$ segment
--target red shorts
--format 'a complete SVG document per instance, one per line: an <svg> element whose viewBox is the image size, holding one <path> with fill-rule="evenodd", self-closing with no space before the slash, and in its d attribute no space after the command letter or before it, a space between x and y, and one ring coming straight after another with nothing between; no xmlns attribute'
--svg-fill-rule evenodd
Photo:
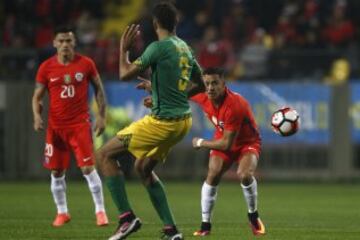
<svg viewBox="0 0 360 240"><path fill-rule="evenodd" d="M77 163L79 167L95 165L94 164L93 143L92 138L91 127L90 123L82 123L71 127L61 128L53 128L49 126L47 129L46 142L44 154L44 167L50 169L65 169L69 168L70 162L70 151L72 150L75 156Z"/></svg>
<svg viewBox="0 0 360 240"><path fill-rule="evenodd" d="M238 147L234 150L227 151L213 150L210 151L210 157L212 156L216 156L220 157L226 162L231 162L229 163L235 162L239 162L244 154L249 153L253 153L257 156L258 160L261 152L261 144L259 143L253 143L251 144L245 144Z"/></svg>

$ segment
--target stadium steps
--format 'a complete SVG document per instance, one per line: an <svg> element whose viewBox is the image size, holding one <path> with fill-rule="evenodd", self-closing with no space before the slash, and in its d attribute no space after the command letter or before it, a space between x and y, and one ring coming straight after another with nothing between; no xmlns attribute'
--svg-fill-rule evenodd
<svg viewBox="0 0 360 240"><path fill-rule="evenodd" d="M110 1L105 8L106 16L108 16L104 21L102 27L102 36L108 36L113 33L120 35L128 24L136 20L143 7L145 3L145 0L139 0L135 1L128 0L119 2L115 1Z"/></svg>

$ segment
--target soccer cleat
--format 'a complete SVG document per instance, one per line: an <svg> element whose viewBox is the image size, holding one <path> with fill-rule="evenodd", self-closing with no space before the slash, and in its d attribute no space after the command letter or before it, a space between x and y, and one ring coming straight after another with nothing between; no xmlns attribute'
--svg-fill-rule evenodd
<svg viewBox="0 0 360 240"><path fill-rule="evenodd" d="M126 216L121 218L119 222L119 224L114 234L107 240L119 240L126 239L130 234L135 232L139 230L141 226L141 222L139 218L136 218L134 214L131 212Z"/></svg>
<svg viewBox="0 0 360 240"><path fill-rule="evenodd" d="M162 231L162 235L160 239L163 240L182 240L184 239L182 234L178 232L176 226L165 226Z"/></svg>
<svg viewBox="0 0 360 240"><path fill-rule="evenodd" d="M210 234L211 228L211 223L207 222L202 222L201 225L200 230L194 232L193 235L194 236L206 236Z"/></svg>
<svg viewBox="0 0 360 240"><path fill-rule="evenodd" d="M109 223L108 218L105 212L104 211L100 211L96 213L96 225L99 226L107 226Z"/></svg>
<svg viewBox="0 0 360 240"><path fill-rule="evenodd" d="M250 226L254 235L256 236L265 235L266 232L265 227L263 223L259 217L257 210L256 212L252 213L248 213L249 223Z"/></svg>
<svg viewBox="0 0 360 240"><path fill-rule="evenodd" d="M71 220L71 216L67 213L60 213L62 214L57 214L55 219L54 220L52 224L52 226L56 227L60 227L63 226L63 225Z"/></svg>

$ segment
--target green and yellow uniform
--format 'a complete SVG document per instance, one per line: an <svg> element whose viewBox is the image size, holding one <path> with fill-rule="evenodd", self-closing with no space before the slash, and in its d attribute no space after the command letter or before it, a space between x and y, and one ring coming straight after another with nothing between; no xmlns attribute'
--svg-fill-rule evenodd
<svg viewBox="0 0 360 240"><path fill-rule="evenodd" d="M146 116L138 121L133 123L128 127L118 132L117 136L125 141L128 149L135 157L139 159L147 157L160 160L164 160L170 149L186 135L190 129L192 123L190 106L189 105L186 90L191 77L195 72L199 73L201 70L187 44L176 36L172 36L162 40L154 42L148 46L144 53L134 62L141 70L145 70L150 66L152 71L151 77L153 106L151 111L151 115Z"/></svg>

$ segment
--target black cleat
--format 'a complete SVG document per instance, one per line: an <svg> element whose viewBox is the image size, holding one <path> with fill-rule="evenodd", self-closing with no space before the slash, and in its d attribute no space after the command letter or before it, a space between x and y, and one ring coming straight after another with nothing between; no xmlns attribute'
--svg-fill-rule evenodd
<svg viewBox="0 0 360 240"><path fill-rule="evenodd" d="M182 240L184 239L182 234L178 232L176 226L166 226L162 231L162 235L160 239L163 240Z"/></svg>
<svg viewBox="0 0 360 240"><path fill-rule="evenodd" d="M211 230L211 223L209 222L202 222L201 225L200 230L194 232L193 235L194 236L200 236L200 237L209 235Z"/></svg>
<svg viewBox="0 0 360 240"><path fill-rule="evenodd" d="M254 235L256 236L265 235L266 233L265 227L263 223L259 217L259 215L257 211L253 213L248 213L249 224L251 228Z"/></svg>

